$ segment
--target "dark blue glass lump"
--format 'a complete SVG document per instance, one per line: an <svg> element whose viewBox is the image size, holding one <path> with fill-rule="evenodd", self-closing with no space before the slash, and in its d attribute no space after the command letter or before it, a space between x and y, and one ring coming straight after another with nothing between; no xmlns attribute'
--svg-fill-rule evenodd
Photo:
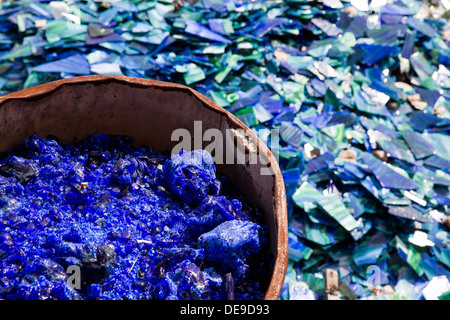
<svg viewBox="0 0 450 320"><path fill-rule="evenodd" d="M133 148L128 137L98 134L68 145L60 142L54 135L43 138L33 134L25 143L0 155L0 299L214 299L263 299L270 276L269 268L272 258L268 251L266 227L262 226L259 210L249 205L238 189L229 183L225 176L216 176L215 167L210 154L203 150L183 151L176 155L157 153L149 147Z"/></svg>

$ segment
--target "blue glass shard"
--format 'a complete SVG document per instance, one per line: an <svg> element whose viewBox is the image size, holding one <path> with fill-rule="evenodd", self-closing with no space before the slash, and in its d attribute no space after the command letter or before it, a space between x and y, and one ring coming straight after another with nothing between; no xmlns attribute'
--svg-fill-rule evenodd
<svg viewBox="0 0 450 320"><path fill-rule="evenodd" d="M141 42L149 44L154 44L158 45L163 44L166 39L169 38L169 32L156 29L152 32L150 32L143 36L134 37L135 40Z"/></svg>
<svg viewBox="0 0 450 320"><path fill-rule="evenodd" d="M224 28L223 23L224 25L224 20L222 19L209 19L208 22L209 29L213 31L214 32L221 34L227 34L229 33L224 30Z"/></svg>
<svg viewBox="0 0 450 320"><path fill-rule="evenodd" d="M359 44L357 45L363 49L364 49L364 54L362 58L361 62L370 66L371 65L384 58L390 56L394 56L398 49L396 46L376 45L377 44L372 45L368 44Z"/></svg>
<svg viewBox="0 0 450 320"><path fill-rule="evenodd" d="M141 43L135 42L131 42L129 46L129 48L133 49L142 54L147 54L149 50L146 46L139 44Z"/></svg>
<svg viewBox="0 0 450 320"><path fill-rule="evenodd" d="M186 27L185 31L187 32L198 36L204 38L214 41L225 43L231 43L231 41L218 34L214 32L197 22L193 20L187 20L185 21L186 25Z"/></svg>
<svg viewBox="0 0 450 320"><path fill-rule="evenodd" d="M397 25L401 23L402 23L404 17L400 15L385 14L381 14L380 19L382 24L391 25Z"/></svg>
<svg viewBox="0 0 450 320"><path fill-rule="evenodd" d="M363 237L371 230L372 226L372 222L369 220L367 220L362 226L360 225L354 229L350 231L351 237L352 235L353 240L357 241Z"/></svg>
<svg viewBox="0 0 450 320"><path fill-rule="evenodd" d="M308 161L304 174L308 174L322 170L330 169L334 168L334 160L335 158L331 153L327 152L314 158Z"/></svg>
<svg viewBox="0 0 450 320"><path fill-rule="evenodd" d="M393 81L388 77L383 76L381 71L377 66L372 68L366 69L365 74L367 78L371 80L370 87L378 91L387 95L393 99L398 101L399 97L399 89L395 87Z"/></svg>
<svg viewBox="0 0 450 320"><path fill-rule="evenodd" d="M262 37L269 32L269 31L283 23L286 20L283 18L276 18L274 19L264 19L256 26L255 35L259 37Z"/></svg>
<svg viewBox="0 0 450 320"><path fill-rule="evenodd" d="M112 8L107 10L100 13L99 16L99 22L103 25L109 25L112 20L116 17L119 11L119 9L115 7Z"/></svg>
<svg viewBox="0 0 450 320"><path fill-rule="evenodd" d="M302 141L301 137L302 137L303 133L301 129L297 126L291 123L283 121L280 128L280 135L283 140L291 145L295 147L299 147L301 145Z"/></svg>
<svg viewBox="0 0 450 320"><path fill-rule="evenodd" d="M425 159L424 160L424 164L435 168L438 169L444 170L448 172L450 171L450 161L436 155L433 155Z"/></svg>
<svg viewBox="0 0 450 320"><path fill-rule="evenodd" d="M450 267L450 248L446 248L438 249L437 247L433 247L432 250L435 256L436 256L440 263L447 266L449 269Z"/></svg>
<svg viewBox="0 0 450 320"><path fill-rule="evenodd" d="M112 3L112 6L118 10L118 12L137 12L139 11L137 6L133 3L128 1L117 1Z"/></svg>
<svg viewBox="0 0 450 320"><path fill-rule="evenodd" d="M430 222L430 220L423 216L418 210L411 206L392 206L388 208L388 210L389 214L402 218L408 219L416 221L425 223Z"/></svg>
<svg viewBox="0 0 450 320"><path fill-rule="evenodd" d="M34 2L31 2L28 7L30 11L40 17L47 19L53 19L53 15L52 15L50 10L42 4Z"/></svg>
<svg viewBox="0 0 450 320"><path fill-rule="evenodd" d="M414 30L410 32L405 33L407 34L406 35L404 43L402 49L402 56L407 59L409 59L411 55L414 51L414 44L416 40L417 32L418 31Z"/></svg>
<svg viewBox="0 0 450 320"><path fill-rule="evenodd" d="M366 175L366 173L365 172L361 170L361 167L354 163L349 161L346 161L344 165L344 170L351 174L357 178L362 180Z"/></svg>
<svg viewBox="0 0 450 320"><path fill-rule="evenodd" d="M374 236L360 244L356 249L353 254L353 260L357 266L377 264L377 262L383 250L386 249L387 245L385 242L385 235L381 232L377 232Z"/></svg>
<svg viewBox="0 0 450 320"><path fill-rule="evenodd" d="M352 126L356 121L354 114L349 111L350 110L344 109L346 110L339 111L332 113L331 117L327 124L328 126L332 126L336 124L343 124L346 126Z"/></svg>
<svg viewBox="0 0 450 320"><path fill-rule="evenodd" d="M409 124L416 130L422 132L429 128L438 124L442 123L442 118L440 118L432 114L423 112L424 111L418 111L411 113L411 114L409 118Z"/></svg>
<svg viewBox="0 0 450 320"><path fill-rule="evenodd" d="M430 280L434 277L441 276L443 275L450 279L450 271L436 261L435 258L425 253L422 257L421 263L421 267L423 268L424 273L428 280Z"/></svg>
<svg viewBox="0 0 450 320"><path fill-rule="evenodd" d="M225 295L225 300L234 300L235 298L235 286L234 279L231 273L227 273L225 277L225 283L224 287Z"/></svg>
<svg viewBox="0 0 450 320"><path fill-rule="evenodd" d="M336 243L336 240L333 234L333 229L324 225L311 223L307 223L305 226L305 231L306 239L319 245L323 246L327 246Z"/></svg>
<svg viewBox="0 0 450 320"><path fill-rule="evenodd" d="M111 34L101 37L97 37L93 38L88 34L86 34L86 44L89 45L95 45L104 42L117 42L124 41L124 39L119 35L115 33L111 33Z"/></svg>
<svg viewBox="0 0 450 320"><path fill-rule="evenodd" d="M365 209L363 205L363 201L361 200L352 193L350 193L349 196L350 201L349 206L352 210L352 214L355 219L361 216L365 211Z"/></svg>
<svg viewBox="0 0 450 320"><path fill-rule="evenodd" d="M92 72L98 74L103 74L108 75L106 74L117 75L123 75L119 64L115 63L98 63L96 64L92 64L90 67Z"/></svg>
<svg viewBox="0 0 450 320"><path fill-rule="evenodd" d="M401 160L411 163L415 163L415 159L412 153L406 144L400 139L394 139L390 140L378 141L378 142L381 146L381 148L387 152L389 157L395 158Z"/></svg>
<svg viewBox="0 0 450 320"><path fill-rule="evenodd" d="M314 18L310 21L325 33L328 35L326 36L334 37L340 35L342 32L342 30L334 24L332 23L327 20L320 18Z"/></svg>
<svg viewBox="0 0 450 320"><path fill-rule="evenodd" d="M432 155L434 151L434 147L419 134L411 130L403 130L401 132L404 140L405 140L416 159L421 159L426 157Z"/></svg>
<svg viewBox="0 0 450 320"><path fill-rule="evenodd" d="M381 104L376 104L378 105L373 104L373 103L370 98L364 91L359 89L360 88L355 87L354 90L354 101L356 106L359 111L364 112L371 114L379 115L389 117L390 115L389 111L388 110L385 105Z"/></svg>
<svg viewBox="0 0 450 320"><path fill-rule="evenodd" d="M364 151L360 156L364 163L368 165L377 179L380 183L382 187L392 189L415 189L419 187L417 183L410 179L405 177L392 169L386 164L372 155Z"/></svg>
<svg viewBox="0 0 450 320"><path fill-rule="evenodd" d="M283 178L286 184L287 183L293 183L295 186L299 181L300 177L300 173L301 173L299 168L293 168L295 169L291 169L282 171Z"/></svg>
<svg viewBox="0 0 450 320"><path fill-rule="evenodd" d="M325 112L309 117L301 118L301 122L307 123L315 127L320 129L326 127L333 116L329 113Z"/></svg>
<svg viewBox="0 0 450 320"><path fill-rule="evenodd" d="M443 189L441 188L435 187L434 190L433 197L437 202L440 205L445 206L449 206L450 204L450 198L448 195L448 188Z"/></svg>
<svg viewBox="0 0 450 320"><path fill-rule="evenodd" d="M79 75L86 75L90 74L90 68L89 64L87 60L83 55L79 54L75 54L66 58L50 62L31 68L32 71L37 72L62 72Z"/></svg>
<svg viewBox="0 0 450 320"><path fill-rule="evenodd" d="M253 105L254 104L258 102L259 98L254 96L250 97L246 96L239 99L232 104L229 109L230 112L235 112L247 106Z"/></svg>
<svg viewBox="0 0 450 320"><path fill-rule="evenodd" d="M172 37L168 35L167 34L159 43L155 43L153 44L158 44L157 48L153 50L152 50L151 54L154 55L169 46L175 42L175 39ZM155 42L157 42L156 40Z"/></svg>
<svg viewBox="0 0 450 320"><path fill-rule="evenodd" d="M264 108L261 104L257 103L253 108L254 113L259 122L265 122L271 120L273 117L273 115Z"/></svg>
<svg viewBox="0 0 450 320"><path fill-rule="evenodd" d="M409 15L414 15L415 11L410 8L403 3L399 1L396 2L387 4L380 7L380 13L383 14L398 15L402 16Z"/></svg>
<svg viewBox="0 0 450 320"><path fill-rule="evenodd" d="M399 39L401 37L403 37L406 32L407 28L403 23L398 25L381 25L376 28L366 30L367 36L371 38L374 44L378 44L388 46L393 46L398 45Z"/></svg>
<svg viewBox="0 0 450 320"><path fill-rule="evenodd" d="M126 43L124 42L103 42L98 45L100 46L107 49L114 51L120 54L122 54L124 51L126 47Z"/></svg>
<svg viewBox="0 0 450 320"><path fill-rule="evenodd" d="M437 100L440 98L441 94L439 91L435 90L430 90L418 87L417 90L417 91L420 95L421 99L427 102L430 106L434 106Z"/></svg>
<svg viewBox="0 0 450 320"><path fill-rule="evenodd" d="M133 70L134 69L147 70L152 69L156 66L154 64L150 62L148 57L144 55L134 55L130 56L122 56L120 60L122 66L125 68Z"/></svg>
<svg viewBox="0 0 450 320"><path fill-rule="evenodd" d="M324 82L319 80L315 78L313 78L310 82L311 85L318 94L320 96L324 96L326 92L327 88Z"/></svg>
<svg viewBox="0 0 450 320"><path fill-rule="evenodd" d="M289 237L289 259L295 262L305 258L306 259L308 258L312 251L312 249L307 246L300 241L298 241L297 236L290 232Z"/></svg>
<svg viewBox="0 0 450 320"><path fill-rule="evenodd" d="M409 17L407 21L407 24L418 31L425 35L429 37L434 37L437 31L430 25L428 24L424 21L413 17Z"/></svg>
<svg viewBox="0 0 450 320"><path fill-rule="evenodd" d="M142 22L136 22L131 30L131 32L136 33L144 33L149 32L153 30L153 28L150 24Z"/></svg>
<svg viewBox="0 0 450 320"><path fill-rule="evenodd" d="M364 36L365 31L367 28L367 16L363 15L356 15L351 21L345 32L352 32L356 39L357 39L363 36Z"/></svg>
<svg viewBox="0 0 450 320"><path fill-rule="evenodd" d="M410 58L409 58L411 65L414 69L414 70L417 74L420 80L420 81L424 81L433 73L434 69L434 68L429 62L423 53L418 52L414 52L416 53L411 54Z"/></svg>
<svg viewBox="0 0 450 320"><path fill-rule="evenodd" d="M275 48L273 49L278 50L286 53L290 55L296 56L300 56L302 55L302 51L294 47L286 45L287 44L283 44L281 45L273 47Z"/></svg>

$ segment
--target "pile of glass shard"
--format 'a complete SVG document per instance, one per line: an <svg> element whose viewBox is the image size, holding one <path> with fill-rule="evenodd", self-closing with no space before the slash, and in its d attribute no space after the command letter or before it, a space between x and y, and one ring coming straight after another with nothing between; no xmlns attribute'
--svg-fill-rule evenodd
<svg viewBox="0 0 450 320"><path fill-rule="evenodd" d="M171 0L157 1L78 0L56 1L5 0L0 3L0 94L5 94L57 79L90 74L117 74L180 83L194 88L234 114L271 147L282 168L288 196L289 220L289 266L280 299L326 299L325 269L338 270L340 299L450 299L450 135L450 1L376 0L329 0L243 1L221 0L177 1L175 7Z"/></svg>

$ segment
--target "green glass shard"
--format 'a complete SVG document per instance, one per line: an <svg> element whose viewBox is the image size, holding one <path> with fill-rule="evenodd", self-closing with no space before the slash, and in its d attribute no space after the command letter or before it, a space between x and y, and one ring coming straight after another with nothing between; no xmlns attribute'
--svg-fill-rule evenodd
<svg viewBox="0 0 450 320"><path fill-rule="evenodd" d="M358 227L358 223L349 212L344 204L338 196L332 194L327 196L322 197L318 202L319 206L324 210L332 217L343 227L348 231L350 231Z"/></svg>
<svg viewBox="0 0 450 320"><path fill-rule="evenodd" d="M395 235L395 245L401 258L406 262L407 262L410 267L420 276L423 274L423 270L420 265L421 261L421 255L419 251L411 244L407 244L402 241L399 236Z"/></svg>

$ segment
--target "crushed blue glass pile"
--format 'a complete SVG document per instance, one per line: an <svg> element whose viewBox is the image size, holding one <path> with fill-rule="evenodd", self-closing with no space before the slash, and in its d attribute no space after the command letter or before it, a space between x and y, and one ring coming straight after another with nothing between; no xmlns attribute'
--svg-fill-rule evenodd
<svg viewBox="0 0 450 320"><path fill-rule="evenodd" d="M197 90L231 112L257 133L279 159L286 185L289 213L290 263L280 299L325 299L324 272L328 267L338 271L341 285L339 294L341 299L448 299L450 272L449 200L450 174L450 30L448 1L380 0L262 1L210 0L188 1L177 11L169 0L157 1L71 1L61 2L4 0L0 12L0 93L8 93L52 80L86 74L120 74L186 84ZM280 145L272 148L272 129L277 129Z"/></svg>
<svg viewBox="0 0 450 320"><path fill-rule="evenodd" d="M238 189L229 183L225 176L217 176L211 155L203 150L183 151L170 157L157 153L149 147L132 148L128 138L99 134L70 145L59 143L55 136L43 139L33 134L24 144L13 149L0 159L0 299L17 300L69 299L134 300L162 299L171 300L263 299L270 276L270 256L267 245L267 228L261 226L259 211L248 204Z"/></svg>

